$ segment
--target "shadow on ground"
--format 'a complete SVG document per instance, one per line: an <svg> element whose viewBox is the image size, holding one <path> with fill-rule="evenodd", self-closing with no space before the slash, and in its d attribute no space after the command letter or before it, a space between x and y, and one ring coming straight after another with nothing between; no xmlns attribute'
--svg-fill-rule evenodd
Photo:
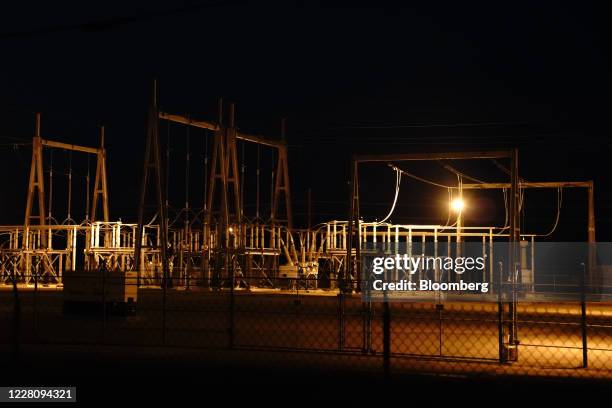
<svg viewBox="0 0 612 408"><path fill-rule="evenodd" d="M324 406L329 402L372 403L378 406L400 402L403 406L421 402L432 404L467 402L473 405L495 406L514 400L526 403L542 400L546 402L563 401L571 395L585 401L611 389L612 383L607 381L494 376L448 376L405 373L393 373L388 380L379 367L353 369L344 365L342 369L334 368L333 356L319 356L322 365L308 355L309 364L298 364L307 357L290 353L239 352L218 350L204 352L200 350L79 346L23 346L18 359L6 348L2 349L2 386L51 385L77 386L77 398L80 403L167 403L185 405L208 405L214 401L227 404L244 403L290 406L306 403Z"/></svg>

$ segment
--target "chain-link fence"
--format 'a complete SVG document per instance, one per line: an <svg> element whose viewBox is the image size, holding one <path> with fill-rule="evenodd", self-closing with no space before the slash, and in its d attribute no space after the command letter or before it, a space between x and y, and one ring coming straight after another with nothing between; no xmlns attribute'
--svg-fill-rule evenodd
<svg viewBox="0 0 612 408"><path fill-rule="evenodd" d="M304 364L375 370L387 373L411 371L441 373L514 374L612 378L612 305L602 302L577 301L531 302L521 299L515 304L495 302L463 302L455 300L384 302L365 301L360 294L346 294L333 289L314 289L317 282L281 285L289 289L228 288L212 290L190 283L189 288L170 285L136 287L137 282L96 274L82 274L72 278L83 281L94 279L99 290L86 295L77 292L87 284L48 285L33 278L33 284L3 285L0 292L1 342L18 352L20 344L58 344L146 346L218 350L239 350L255 354L267 351L287 353ZM126 298L126 293L135 297L131 300Z"/></svg>

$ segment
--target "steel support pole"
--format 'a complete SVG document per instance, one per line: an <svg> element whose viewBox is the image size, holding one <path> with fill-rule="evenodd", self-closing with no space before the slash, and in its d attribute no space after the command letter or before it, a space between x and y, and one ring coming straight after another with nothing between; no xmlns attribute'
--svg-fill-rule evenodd
<svg viewBox="0 0 612 408"><path fill-rule="evenodd" d="M349 189L349 212L347 233L346 240L346 256L344 268L344 272L341 276L339 284L341 291L348 291L349 287L350 277L352 273L352 264L353 224L355 208L354 205L354 193L355 175L354 168L357 164L352 160L351 165L350 177L348 185ZM336 238L334 233L334 243Z"/></svg>
<svg viewBox="0 0 612 408"><path fill-rule="evenodd" d="M353 196L354 206L354 228L356 228L356 236L355 255L354 274L356 282L356 291L360 293L362 288L361 283L362 276L361 275L362 268L361 261L361 236L360 213L360 200L359 183L358 164L355 162L354 169L354 183L353 188L354 192Z"/></svg>
<svg viewBox="0 0 612 408"><path fill-rule="evenodd" d="M159 220L159 249L162 266L164 298L166 294L165 288L172 283L169 279L169 275L167 253L167 230L168 228L165 201L165 194L162 181L162 167L160 151L158 128L157 83L154 79L152 89L152 99L149 111L148 130L143 167L143 174L141 184L141 191L138 212L138 223L135 241L134 266L138 273L138 284L140 284L140 269L142 246L142 237L144 229L144 213L149 171L153 171L157 205Z"/></svg>
<svg viewBox="0 0 612 408"><path fill-rule="evenodd" d="M596 282L596 277L594 273L594 269L596 262L596 234L594 202L594 188L593 181L591 181L588 187L588 259L586 267L586 271L585 290L589 290L591 292L596 288L599 282Z"/></svg>
<svg viewBox="0 0 612 408"><path fill-rule="evenodd" d="M355 266L355 279L359 283L359 270L358 266L360 253L359 248L359 242L357 244L355 255L356 256L355 265L353 265L353 251L355 226L357 229L357 241L359 241L359 203L358 182L358 161L352 160L351 164L349 185L350 195L349 217L346 235L346 257L345 272L342 281L342 288L347 291L352 292L353 288L353 266Z"/></svg>
<svg viewBox="0 0 612 408"><path fill-rule="evenodd" d="M12 265L10 275L12 284L13 300L13 308L12 331L12 336L11 340L12 344L12 358L14 359L14 363L18 363L20 351L21 339L21 301L17 284L17 274L14 266Z"/></svg>
<svg viewBox="0 0 612 408"><path fill-rule="evenodd" d="M499 361L500 363L504 363L507 361L507 357L505 341L504 336L504 315L503 290L503 269L503 262L499 261L498 265L500 265L498 269L499 273L497 280L498 280L498 287L497 291L498 297L498 339Z"/></svg>
<svg viewBox="0 0 612 408"><path fill-rule="evenodd" d="M517 250L520 239L520 231L519 227L520 213L519 205L520 201L519 176L518 155L518 149L513 149L511 156L511 191L510 214L509 253L508 268L511 299L508 305L509 309L508 340L508 353L507 357L508 361L518 361L518 355L517 311L517 298L516 287L517 281L520 276L520 264L517 260Z"/></svg>
<svg viewBox="0 0 612 408"><path fill-rule="evenodd" d="M580 280L581 282L581 327L582 347L582 351L583 369L588 367L588 325L587 319L586 290L586 285L587 279L586 272L586 266L583 262L582 267Z"/></svg>

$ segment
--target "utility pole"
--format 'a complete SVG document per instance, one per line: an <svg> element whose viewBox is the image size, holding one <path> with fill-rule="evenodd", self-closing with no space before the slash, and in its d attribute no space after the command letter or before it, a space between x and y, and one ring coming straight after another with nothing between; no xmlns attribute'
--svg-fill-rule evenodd
<svg viewBox="0 0 612 408"><path fill-rule="evenodd" d="M312 227L312 194L311 188L309 188L307 194L307 215L308 219L307 220L308 230L310 231Z"/></svg>
<svg viewBox="0 0 612 408"><path fill-rule="evenodd" d="M517 281L520 276L520 262L516 262L519 258L517 252L520 240L520 195L518 153L518 149L511 150L511 170L510 229L509 233L508 282L510 286L510 294L511 298L508 304L508 311L509 319L507 328L508 332L507 361L518 361L518 350L517 317L517 298L516 287Z"/></svg>
<svg viewBox="0 0 612 408"><path fill-rule="evenodd" d="M140 284L140 280L144 266L144 262L141 258L143 246L149 246L143 241L144 225L144 215L148 180L151 175L155 188L155 196L159 222L158 241L157 246L159 251L163 277L162 285L165 289L171 282L169 279L169 268L167 256L167 231L168 225L167 221L165 192L162 181L163 175L159 139L158 125L159 119L157 100L157 81L153 80L151 102L149 111L147 135L143 165L143 174L141 182L141 187L138 211L138 225L135 239L134 268L138 274L138 284Z"/></svg>

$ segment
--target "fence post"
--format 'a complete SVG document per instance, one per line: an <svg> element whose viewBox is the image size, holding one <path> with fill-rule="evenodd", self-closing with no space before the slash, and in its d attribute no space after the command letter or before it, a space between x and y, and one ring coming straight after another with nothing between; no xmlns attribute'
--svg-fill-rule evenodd
<svg viewBox="0 0 612 408"><path fill-rule="evenodd" d="M231 256L228 248L226 251L226 269L229 268L230 292L230 300L229 323L229 327L228 331L229 337L229 348L232 349L234 348L235 338L235 277L233 260Z"/></svg>
<svg viewBox="0 0 612 408"><path fill-rule="evenodd" d="M518 338L517 315L518 298L516 289L518 277L520 272L520 263L515 262L512 266L510 279L511 289L511 299L509 303L509 313L510 323L508 327L509 332L509 336L507 352L507 360L514 362L518 361L518 350L519 342Z"/></svg>
<svg viewBox="0 0 612 408"><path fill-rule="evenodd" d="M372 317L372 303L370 299L366 299L368 300L362 303L363 307L363 353L369 353L371 350L371 331L372 327L371 323Z"/></svg>
<svg viewBox="0 0 612 408"><path fill-rule="evenodd" d="M163 275L162 278L162 288L163 286L162 295L162 345L166 345L166 327L167 297L168 277L169 272L163 265L163 260L162 262Z"/></svg>
<svg viewBox="0 0 612 408"><path fill-rule="evenodd" d="M38 263L35 268L34 273L34 316L33 323L34 339L37 343L38 339L38 294L37 296L38 288L38 270L40 263Z"/></svg>
<svg viewBox="0 0 612 408"><path fill-rule="evenodd" d="M503 304L500 299L498 302L498 336L499 358L499 362L503 364L506 362L505 356L504 345L504 339L503 326L504 322L503 319L504 309Z"/></svg>
<svg viewBox="0 0 612 408"><path fill-rule="evenodd" d="M100 266L100 271L102 274L102 341L104 342L105 338L106 326L106 318L107 320L106 311L106 275L107 277L106 268L106 260L102 260Z"/></svg>
<svg viewBox="0 0 612 408"><path fill-rule="evenodd" d="M438 321L438 335L439 355L443 357L443 315L444 305L441 303L437 303L435 307L437 313Z"/></svg>
<svg viewBox="0 0 612 408"><path fill-rule="evenodd" d="M390 380L390 364L391 342L390 326L391 324L391 315L390 306L385 292L385 298L383 304L383 368L385 380Z"/></svg>
<svg viewBox="0 0 612 408"><path fill-rule="evenodd" d="M20 344L21 320L21 306L18 288L17 283L17 277L16 272L13 265L11 269L11 274L13 290L14 299L13 310L13 357L15 363L17 363L19 358Z"/></svg>
<svg viewBox="0 0 612 408"><path fill-rule="evenodd" d="M341 289L337 296L338 302L338 350L343 350L345 343L345 307L344 297L345 295Z"/></svg>
<svg viewBox="0 0 612 408"><path fill-rule="evenodd" d="M504 315L503 292L503 261L498 262L499 267L498 290L498 337L499 359L500 364L507 362L504 340Z"/></svg>
<svg viewBox="0 0 612 408"><path fill-rule="evenodd" d="M585 263L581 263L582 271L580 279L581 287L581 326L582 342L582 346L583 368L588 368L588 346L587 329L588 325L587 318L587 311L585 287L586 275L586 267Z"/></svg>

